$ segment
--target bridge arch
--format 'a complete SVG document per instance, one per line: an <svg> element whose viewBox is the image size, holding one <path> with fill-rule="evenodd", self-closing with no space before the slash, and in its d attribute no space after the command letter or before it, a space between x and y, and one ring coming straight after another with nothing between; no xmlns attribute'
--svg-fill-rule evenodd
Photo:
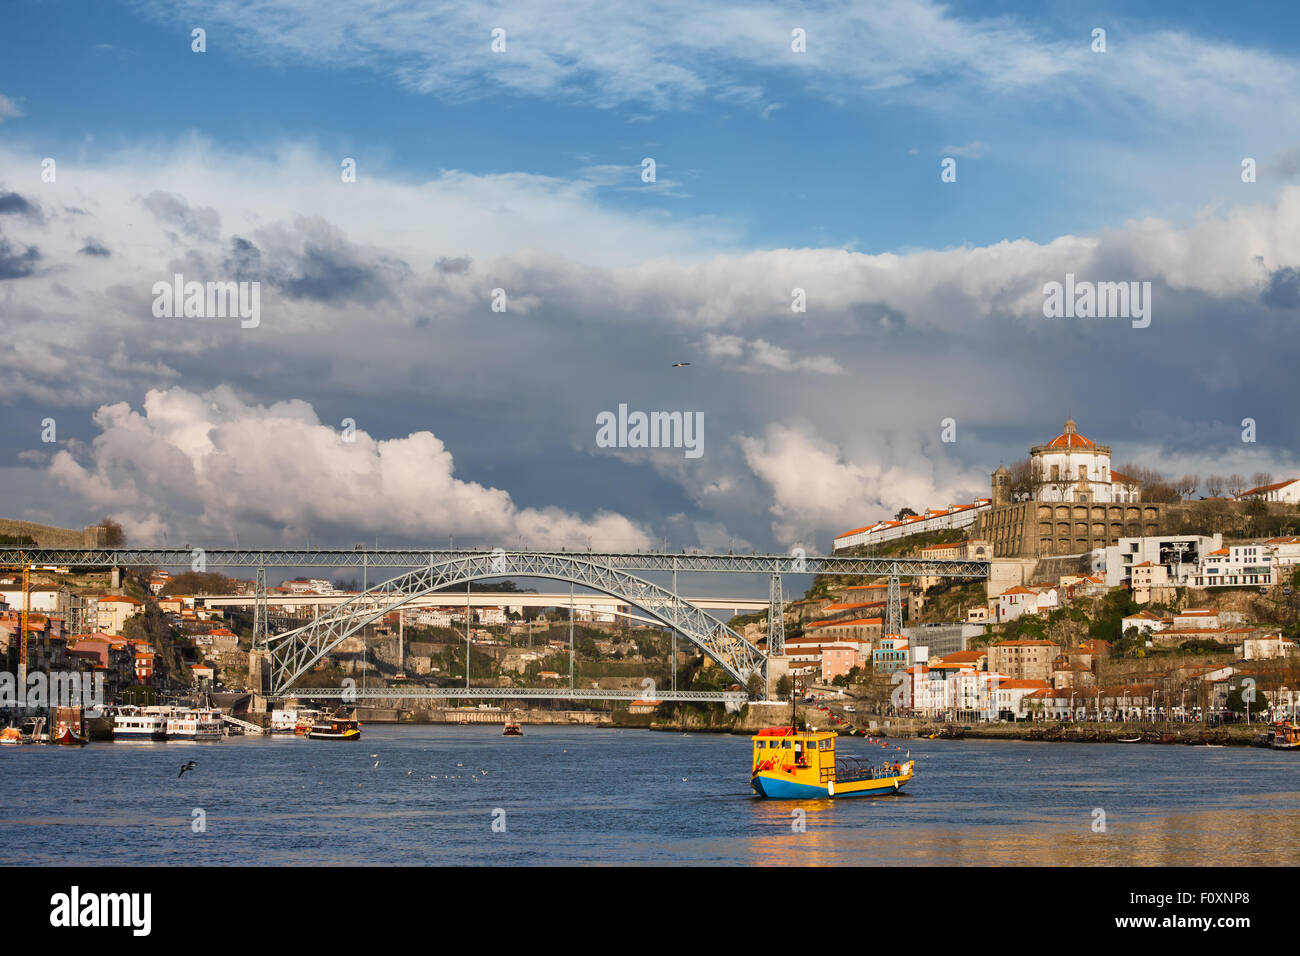
<svg viewBox="0 0 1300 956"><path fill-rule="evenodd" d="M576 554L515 552L498 550L442 561L391 579L363 592L302 627L269 638L275 695L285 694L301 676L341 642L383 616L417 598L454 585L476 580L508 576L531 577L569 582L615 597L641 609L657 622L673 629L696 645L744 687L753 673L766 678L766 656L731 628L666 588Z"/></svg>

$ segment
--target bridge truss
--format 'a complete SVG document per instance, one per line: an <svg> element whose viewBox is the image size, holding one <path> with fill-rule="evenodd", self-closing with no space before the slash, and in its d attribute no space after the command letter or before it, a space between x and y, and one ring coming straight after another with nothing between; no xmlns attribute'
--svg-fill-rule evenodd
<svg viewBox="0 0 1300 956"><path fill-rule="evenodd" d="M745 703L748 699L747 693L731 691L675 691L658 689L633 691L574 688L505 688L495 687L453 688L449 687L377 688L328 688L295 688L286 695L306 699L336 699L347 703L386 700L419 700L490 699L494 700L543 699L606 701L635 701L650 698L660 701Z"/></svg>
<svg viewBox="0 0 1300 956"><path fill-rule="evenodd" d="M327 628L350 627L358 620L372 621L416 596L393 588L429 585L419 594L477 578L512 576L553 577L625 598L676 631L678 623L694 631L681 630L742 683L752 673L766 674L766 656L708 614L684 601L676 592L676 572L769 574L768 654L784 654L783 574L843 575L888 578L887 629L892 634L901 633L900 577L986 578L991 564L985 560L940 560L888 557L646 552L516 552L463 549L356 549L136 549L0 548L0 564L117 569L135 567L205 569L209 567L256 569L255 648L276 642L282 665L292 665L297 677L322 640L338 632ZM287 634L312 633L293 654L281 637L268 637L265 570L274 567L303 568L419 569L366 592L310 625ZM674 585L671 591L632 576L627 571L672 573ZM575 573L575 578L545 572L559 568ZM382 596L387 604L374 604L371 595ZM626 585L631 593L604 589ZM462 575L441 580L436 576L448 573Z"/></svg>
<svg viewBox="0 0 1300 956"><path fill-rule="evenodd" d="M415 598L459 584L481 579L503 577L533 577L565 581L620 598L697 645L743 687L755 673L766 680L766 656L735 631L670 590L617 569L609 568L579 555L494 551L444 561L391 579L362 592L304 626L269 638L275 695L284 695L309 668L345 639Z"/></svg>

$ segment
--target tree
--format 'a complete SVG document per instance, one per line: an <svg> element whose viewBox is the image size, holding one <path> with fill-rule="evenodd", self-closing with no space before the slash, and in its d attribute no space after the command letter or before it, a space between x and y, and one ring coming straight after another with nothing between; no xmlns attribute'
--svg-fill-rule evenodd
<svg viewBox="0 0 1300 956"><path fill-rule="evenodd" d="M1254 473L1251 477L1251 483L1253 488L1257 488L1268 485L1273 484L1273 476L1271 472L1262 471Z"/></svg>
<svg viewBox="0 0 1300 956"><path fill-rule="evenodd" d="M778 680L775 688L777 697L783 699L789 697L793 688L793 682L788 674L783 674Z"/></svg>
<svg viewBox="0 0 1300 956"><path fill-rule="evenodd" d="M909 507L904 507L898 511L895 516L895 520L901 521L908 517L916 516L918 513Z"/></svg>
<svg viewBox="0 0 1300 956"><path fill-rule="evenodd" d="M752 673L749 678L746 687L748 695L752 699L759 699L763 695L765 688L764 681L761 675L757 673Z"/></svg>
<svg viewBox="0 0 1300 956"><path fill-rule="evenodd" d="M1246 479L1241 475L1237 473L1230 474L1226 481L1226 487L1231 496L1235 498L1241 495L1247 488Z"/></svg>
<svg viewBox="0 0 1300 956"><path fill-rule="evenodd" d="M1184 499L1189 499L1193 497L1200 483L1200 477L1195 474L1185 474L1180 477L1176 483L1176 489L1178 494Z"/></svg>
<svg viewBox="0 0 1300 956"><path fill-rule="evenodd" d="M1246 715L1248 706L1252 719L1257 715L1266 713L1269 709L1269 703L1265 695L1252 684L1249 688L1244 685L1238 687L1230 692L1227 699L1226 708L1230 713ZM1243 692L1251 699L1248 700L1243 699Z"/></svg>
<svg viewBox="0 0 1300 956"><path fill-rule="evenodd" d="M120 524L111 518L105 517L95 526L104 530L104 547L115 548L124 546L126 542L126 536L124 530Z"/></svg>
<svg viewBox="0 0 1300 956"><path fill-rule="evenodd" d="M1011 464L1008 468L1011 501L1026 501L1036 499L1043 483L1041 472L1035 465L1031 458L1024 458Z"/></svg>
<svg viewBox="0 0 1300 956"><path fill-rule="evenodd" d="M1205 488L1209 497L1214 498L1218 498L1222 497L1225 485L1225 480L1222 475L1212 474L1205 479Z"/></svg>

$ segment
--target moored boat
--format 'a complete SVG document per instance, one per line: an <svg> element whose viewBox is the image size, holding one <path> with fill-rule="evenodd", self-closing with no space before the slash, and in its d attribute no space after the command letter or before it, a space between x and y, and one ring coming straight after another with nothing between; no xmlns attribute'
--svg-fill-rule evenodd
<svg viewBox="0 0 1300 956"><path fill-rule="evenodd" d="M219 711L210 708L192 707L176 707L167 716L167 738L175 740L220 740L223 735L222 724Z"/></svg>
<svg viewBox="0 0 1300 956"><path fill-rule="evenodd" d="M1274 729L1271 747L1280 750L1293 750L1300 749L1300 726L1289 722L1279 722L1274 725Z"/></svg>
<svg viewBox="0 0 1300 956"><path fill-rule="evenodd" d="M132 705L125 705L119 708L113 719L113 734L115 740L143 739L148 740L166 740L169 708L151 707L140 707Z"/></svg>
<svg viewBox="0 0 1300 956"><path fill-rule="evenodd" d="M759 796L777 799L810 799L881 795L897 792L913 778L915 761L908 758L877 766L865 760L836 756L835 742L838 735L833 732L799 732L793 726L765 728L752 737L753 751L750 785Z"/></svg>
<svg viewBox="0 0 1300 956"><path fill-rule="evenodd" d="M340 740L354 740L359 739L361 732L361 723L354 718L344 717L332 717L318 720L311 728L307 735L309 739Z"/></svg>
<svg viewBox="0 0 1300 956"><path fill-rule="evenodd" d="M53 723L54 729L52 742L58 745L67 746L84 746L90 741L85 731L83 710L79 707L60 707L55 710Z"/></svg>
<svg viewBox="0 0 1300 956"><path fill-rule="evenodd" d="M0 745L7 746L14 746L23 744L23 738L21 730L17 727L9 726L0 731Z"/></svg>
<svg viewBox="0 0 1300 956"><path fill-rule="evenodd" d="M298 708L293 733L299 736L308 736L316 723L322 716L321 712L313 709Z"/></svg>
<svg viewBox="0 0 1300 956"><path fill-rule="evenodd" d="M523 732L520 722L512 720L508 720L505 724L503 731L503 736L522 736Z"/></svg>

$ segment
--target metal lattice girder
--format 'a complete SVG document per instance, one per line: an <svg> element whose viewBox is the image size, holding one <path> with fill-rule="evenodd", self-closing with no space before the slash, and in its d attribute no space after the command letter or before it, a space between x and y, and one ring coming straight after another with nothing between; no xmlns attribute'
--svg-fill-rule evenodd
<svg viewBox="0 0 1300 956"><path fill-rule="evenodd" d="M634 701L643 699L647 694L642 690L628 691L589 689L547 688L454 687L370 688L349 688L332 687L291 689L285 695L301 699L345 699L349 702L372 700L444 700L462 698L501 699L541 699ZM655 689L654 699L661 701L721 702L743 703L748 700L747 694L742 692L676 691Z"/></svg>
<svg viewBox="0 0 1300 956"><path fill-rule="evenodd" d="M901 635L901 597L900 584L897 574L889 577L887 603L888 635Z"/></svg>
<svg viewBox="0 0 1300 956"><path fill-rule="evenodd" d="M612 569L647 572L712 572L890 576L988 577L989 561L865 557L811 556L796 558L783 554L754 555L648 552L537 552L524 552L544 556L580 558ZM485 558L501 553L478 550L298 550L262 551L231 549L204 550L204 559L209 567L245 568L268 567L359 567L364 563L371 568L418 568L465 558ZM78 567L190 567L195 551L178 549L43 549L23 550L0 548L0 564L27 561L33 564Z"/></svg>
<svg viewBox="0 0 1300 956"><path fill-rule="evenodd" d="M767 645L768 654L772 656L784 656L785 651L784 618L784 604L782 590L782 582L780 574L772 574L770 582Z"/></svg>
<svg viewBox="0 0 1300 956"><path fill-rule="evenodd" d="M270 638L277 695L287 692L296 680L340 642L414 598L455 585L482 578L523 576L565 581L620 598L691 640L743 687L754 673L766 679L766 657L735 631L671 591L623 571L595 563L585 555L499 551L481 552L431 565L370 588L304 626Z"/></svg>

